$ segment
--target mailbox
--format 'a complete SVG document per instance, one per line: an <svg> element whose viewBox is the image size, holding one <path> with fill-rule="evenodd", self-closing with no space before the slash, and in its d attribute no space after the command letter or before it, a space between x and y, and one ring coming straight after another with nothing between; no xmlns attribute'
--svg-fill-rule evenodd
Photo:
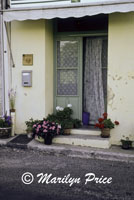
<svg viewBox="0 0 134 200"><path fill-rule="evenodd" d="M32 87L32 71L25 70L27 71L22 71L22 86L25 87Z"/></svg>

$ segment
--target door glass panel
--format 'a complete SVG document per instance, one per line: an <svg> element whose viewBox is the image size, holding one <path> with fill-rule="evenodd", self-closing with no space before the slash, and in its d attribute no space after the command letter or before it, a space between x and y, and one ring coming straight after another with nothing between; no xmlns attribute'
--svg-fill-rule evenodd
<svg viewBox="0 0 134 200"><path fill-rule="evenodd" d="M57 44L57 67L60 68L74 68L78 67L78 41L58 41Z"/></svg>
<svg viewBox="0 0 134 200"><path fill-rule="evenodd" d="M79 71L74 69L70 70L58 69L57 72L57 95L75 95L73 96L77 95L77 74L78 72L76 71Z"/></svg>

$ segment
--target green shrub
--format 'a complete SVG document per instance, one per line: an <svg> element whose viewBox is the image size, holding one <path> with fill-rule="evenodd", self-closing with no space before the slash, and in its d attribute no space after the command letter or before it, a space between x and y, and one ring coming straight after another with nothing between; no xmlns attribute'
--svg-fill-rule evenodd
<svg viewBox="0 0 134 200"><path fill-rule="evenodd" d="M55 122L61 125L61 134L64 133L64 129L68 129L77 128L81 127L81 121L78 119L73 119L71 115L73 114L73 112L72 108L68 107L63 108L65 109L58 110L57 109L56 114L49 114L46 119L47 120L53 122Z"/></svg>
<svg viewBox="0 0 134 200"><path fill-rule="evenodd" d="M27 127L26 132L27 130L27 134L28 133L33 131L33 125L40 122L42 120L33 120L33 118L31 118L27 121L25 121L25 123Z"/></svg>

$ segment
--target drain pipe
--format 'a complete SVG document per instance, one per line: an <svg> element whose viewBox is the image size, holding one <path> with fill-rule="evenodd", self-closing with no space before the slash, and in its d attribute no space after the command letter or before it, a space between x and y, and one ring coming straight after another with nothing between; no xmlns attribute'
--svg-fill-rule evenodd
<svg viewBox="0 0 134 200"><path fill-rule="evenodd" d="M8 63L9 61L7 57L8 50L7 45L8 47L8 43L6 35L6 29L5 24L3 18L3 12L5 9L5 8L7 1L5 1L1 0L0 18L0 50L1 60L0 58L1 75L2 95L1 93L2 103L1 101L2 107L2 111L1 115L4 115L6 112L8 116L9 114L9 102L8 93L9 83L8 76L9 72L8 65L9 67Z"/></svg>
<svg viewBox="0 0 134 200"><path fill-rule="evenodd" d="M0 93L1 97L1 106L0 115L3 116L5 112L5 90L4 81L5 83L4 78L4 49L3 34L3 5L4 7L3 2L4 4L3 0L1 0L0 3L0 73L1 79L0 77L1 81L0 79L1 83L1 95Z"/></svg>

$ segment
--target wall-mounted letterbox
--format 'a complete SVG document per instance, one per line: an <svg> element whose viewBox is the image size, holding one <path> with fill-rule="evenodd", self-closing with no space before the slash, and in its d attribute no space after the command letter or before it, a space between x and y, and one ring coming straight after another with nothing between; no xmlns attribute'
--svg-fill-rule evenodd
<svg viewBox="0 0 134 200"><path fill-rule="evenodd" d="M31 87L32 85L32 71L24 70L26 71L22 71L22 86L25 87Z"/></svg>

